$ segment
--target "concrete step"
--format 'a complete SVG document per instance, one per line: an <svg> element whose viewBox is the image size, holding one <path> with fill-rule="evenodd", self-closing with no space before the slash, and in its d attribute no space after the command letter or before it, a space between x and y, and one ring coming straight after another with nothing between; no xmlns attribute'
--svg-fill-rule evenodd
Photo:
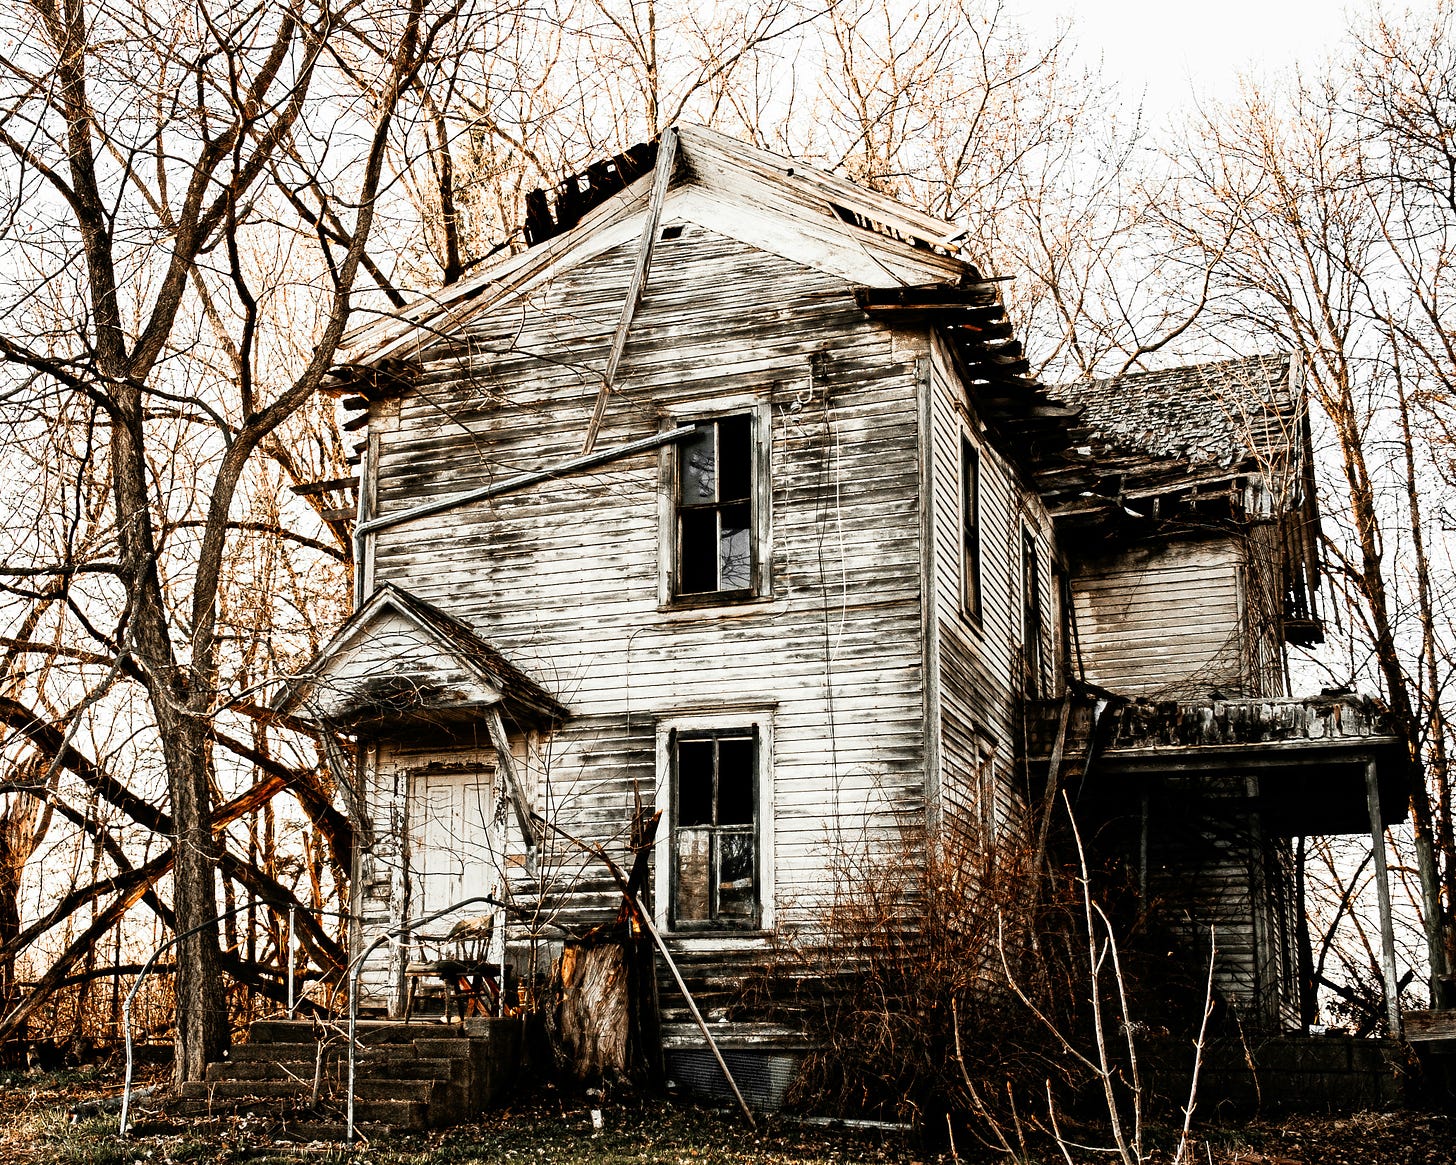
<svg viewBox="0 0 1456 1165"><path fill-rule="evenodd" d="M421 1035L428 1035L450 1027L441 1021L428 1019L407 1021L362 1019L356 1023L356 1038L362 1043L407 1043ZM256 1020L249 1027L247 1044L274 1043L315 1043L321 1026L314 1021L306 1019L269 1018ZM330 1025L329 1029L336 1039L347 1031L347 1021L339 1020Z"/></svg>
<svg viewBox="0 0 1456 1165"><path fill-rule="evenodd" d="M274 1100L295 1100L306 1095L306 1090L295 1080L186 1081L178 1087L178 1094L185 1099L228 1102L245 1099Z"/></svg>
<svg viewBox="0 0 1456 1165"><path fill-rule="evenodd" d="M362 1078L355 1081L355 1100L396 1099L431 1101L436 1089L446 1087L445 1083L432 1079ZM342 1089L337 1095L342 1095Z"/></svg>
<svg viewBox="0 0 1456 1165"><path fill-rule="evenodd" d="M468 1058L479 1052L484 1052L484 1047L472 1039L455 1037L447 1038L415 1039L413 1046L418 1056L425 1059L444 1058Z"/></svg>
<svg viewBox="0 0 1456 1165"><path fill-rule="evenodd" d="M315 1065L313 1061L229 1060L209 1063L206 1070L206 1081L210 1082L256 1080L254 1081L291 1080L312 1083ZM331 1075L326 1065L324 1076Z"/></svg>
<svg viewBox="0 0 1456 1165"><path fill-rule="evenodd" d="M469 1072L469 1061L464 1057L423 1058L412 1054L379 1058L367 1053L358 1058L355 1066L356 1078L436 1079L453 1083L460 1083ZM275 1080L296 1080L309 1087L314 1079L315 1063L312 1059L298 1060L245 1059L215 1062L207 1066L208 1081ZM324 1081L342 1082L347 1076L347 1056L331 1053L324 1058L321 1075ZM414 1051L407 1046L401 1046L408 1052Z"/></svg>
<svg viewBox="0 0 1456 1165"><path fill-rule="evenodd" d="M249 1042L232 1046L228 1051L228 1059L223 1063L255 1061L310 1062L314 1059L317 1046L315 1042L261 1043Z"/></svg>
<svg viewBox="0 0 1456 1165"><path fill-rule="evenodd" d="M258 1045L242 1044L231 1047L226 1063L260 1062L265 1063L307 1064L311 1067L317 1057L318 1049L316 1044L289 1043L266 1043ZM387 1043L370 1045L362 1044L359 1048L356 1057L357 1062L388 1062L407 1061L420 1058L421 1054L413 1043ZM346 1042L329 1043L324 1049L324 1063L346 1062L348 1054Z"/></svg>
<svg viewBox="0 0 1456 1165"><path fill-rule="evenodd" d="M516 1082L523 1028L520 1021L476 1020L460 1025L419 1022L367 1021L358 1026L359 1047L355 1066L357 1119L400 1127L439 1126L460 1120L501 1098ZM249 1041L233 1048L227 1060L209 1065L205 1081L187 1085L181 1094L197 1113L247 1110L285 1120L304 1119L328 1122L343 1102L348 1069L348 1047L336 1027L326 1028L307 1020L268 1019L253 1023ZM317 1110L308 1109L316 1073L320 1076Z"/></svg>
<svg viewBox="0 0 1456 1165"><path fill-rule="evenodd" d="M430 1126L430 1106L425 1102L413 1099L380 1099L355 1100L355 1123L374 1123L388 1125L396 1129L419 1130Z"/></svg>

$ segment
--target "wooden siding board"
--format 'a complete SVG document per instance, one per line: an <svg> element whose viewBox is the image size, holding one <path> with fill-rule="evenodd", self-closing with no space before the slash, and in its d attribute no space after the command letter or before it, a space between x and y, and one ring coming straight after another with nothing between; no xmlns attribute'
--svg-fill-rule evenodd
<svg viewBox="0 0 1456 1165"><path fill-rule="evenodd" d="M689 612L658 608L658 456L649 454L378 533L375 572L459 616L572 708L575 716L551 741L549 787L561 826L586 838L621 846L634 797L655 798L654 722L694 705L773 705L775 891L786 924L813 918L793 903L817 893L846 837L896 839L925 806L915 354L857 309L848 283L703 230L663 243L628 342L598 447L658 432L666 409L753 393L771 406L772 594L767 600ZM522 312L476 318L446 358L432 360L420 390L400 403L398 428L381 432L379 513L388 513L573 456L584 432L629 270L628 247L619 247L536 288ZM586 885L557 904L557 919L584 926L616 907L610 887ZM580 862L570 858L543 875L549 884L577 879ZM571 369L535 357L570 352Z"/></svg>
<svg viewBox="0 0 1456 1165"><path fill-rule="evenodd" d="M1019 814L1020 796L1015 778L1017 730L1014 644L1020 641L1021 527L1024 521L1036 535L1044 563L1043 578L1050 579L1051 522L1037 500L1022 486L1009 462L967 421L972 407L947 352L937 342L931 368L929 455L931 459L934 552L930 588L935 600L940 695L941 809L947 821L973 826L1011 820ZM961 550L960 443L963 432L970 437L980 457L980 501L981 617L978 625L961 610ZM987 793L981 768L989 762L993 771L995 805L981 804ZM1047 659L1053 659L1053 641L1047 640Z"/></svg>
<svg viewBox="0 0 1456 1165"><path fill-rule="evenodd" d="M1122 694L1159 699L1208 694L1216 689L1228 695L1254 694L1244 651L1248 625L1242 601L1241 553L1235 542L1225 539L1199 542L1178 541L1162 547L1130 550L1111 558L1091 561L1082 567L1073 581L1074 603L1087 678ZM1169 610L1182 610L1189 617L1169 619Z"/></svg>

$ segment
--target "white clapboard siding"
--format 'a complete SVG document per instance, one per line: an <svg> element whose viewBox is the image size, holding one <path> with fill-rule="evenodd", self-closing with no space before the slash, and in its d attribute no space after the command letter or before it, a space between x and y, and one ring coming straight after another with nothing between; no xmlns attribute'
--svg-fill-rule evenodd
<svg viewBox="0 0 1456 1165"><path fill-rule="evenodd" d="M1136 548L1084 565L1073 581L1076 620L1087 678L1121 694L1151 698L1206 697L1215 690L1228 695L1256 694L1246 661L1246 620L1240 547L1229 538L1202 542L1177 541L1162 547Z"/></svg>
<svg viewBox="0 0 1456 1165"><path fill-rule="evenodd" d="M1037 501L1024 491L1009 463L973 424L969 400L939 347L932 365L930 454L932 458L934 564L940 715L939 731L941 812L958 825L975 824L989 830L1018 816L1020 805L1015 779L1018 730L1015 722L1017 649L1022 633L1021 531L1024 522L1035 534L1041 558L1044 621L1043 640L1048 680L1055 678L1054 607L1051 601L1051 537L1048 519ZM980 471L980 559L981 617L978 623L962 610L961 433L968 435L978 451Z"/></svg>
<svg viewBox="0 0 1456 1165"><path fill-rule="evenodd" d="M634 798L654 799L656 722L702 707L772 710L772 899L780 921L812 920L837 852L865 844L898 850L925 819L916 353L890 330L865 318L845 280L691 226L678 238L660 241L597 444L598 449L661 432L669 408L752 397L770 406L771 594L750 604L659 610L659 454L652 452L378 533L374 573L463 619L570 708L574 718L552 738L544 784L558 825L586 841L606 843L622 862ZM380 430L379 513L386 514L571 458L580 450L635 253L634 245L617 248L536 288L525 307L477 318L447 349L436 349L421 382ZM603 872L563 852L549 856L542 889L572 925L598 921L617 904Z"/></svg>

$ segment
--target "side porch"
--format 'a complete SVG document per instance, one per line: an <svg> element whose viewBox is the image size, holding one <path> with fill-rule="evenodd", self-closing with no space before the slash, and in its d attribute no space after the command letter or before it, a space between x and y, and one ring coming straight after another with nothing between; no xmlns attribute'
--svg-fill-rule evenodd
<svg viewBox="0 0 1456 1165"><path fill-rule="evenodd" d="M1242 1028L1267 1033L1305 1033L1313 1022L1314 995L1299 838L1356 834L1369 838L1379 909L1379 954L1387 1033L1398 1036L1401 1029L1385 828L1406 819L1409 753L1382 711L1369 700L1345 694L1309 698L1128 702L1094 690L1043 710L1027 764L1050 806L1064 794L1089 850L1102 864L1116 867L1133 892L1138 914L1160 909L1177 958L1207 967L1210 941L1215 945L1214 992L1219 1005L1234 1012Z"/></svg>

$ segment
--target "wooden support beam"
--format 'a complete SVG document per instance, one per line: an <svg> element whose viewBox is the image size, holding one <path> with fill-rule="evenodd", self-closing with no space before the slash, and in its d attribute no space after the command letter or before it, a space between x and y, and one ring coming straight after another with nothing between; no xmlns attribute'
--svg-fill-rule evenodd
<svg viewBox="0 0 1456 1165"><path fill-rule="evenodd" d="M954 283L941 282L914 286L894 287L859 287L855 289L856 301L862 309L873 312L883 308L915 307L930 308L992 307L999 306L997 287L992 282Z"/></svg>
<svg viewBox="0 0 1456 1165"><path fill-rule="evenodd" d="M497 755L497 765L502 774L529 854L538 849L542 834L536 823L529 796L516 766L498 705L486 709L485 718L488 736Z"/></svg>
<svg viewBox="0 0 1456 1165"><path fill-rule="evenodd" d="M724 1077L735 1097L751 1128L756 1130L756 1123L752 1113L708 1026L704 1020L665 942L653 922L649 911L645 909L639 899L629 899L636 908L637 915L651 936L669 969L692 1017L703 1035Z"/></svg>
<svg viewBox="0 0 1456 1165"><path fill-rule="evenodd" d="M645 288L666 194L676 159L677 130L671 126L662 131L646 221L640 242L636 264L614 336L587 434L582 449L583 454L591 453L597 438L634 315L640 303Z"/></svg>
<svg viewBox="0 0 1456 1165"><path fill-rule="evenodd" d="M1385 846L1384 827L1382 816L1377 762L1373 759L1366 762L1365 775L1367 798L1378 899L1381 934L1381 952L1389 1038L1400 1040L1402 1033L1398 980L1395 961L1392 910Z"/></svg>
<svg viewBox="0 0 1456 1165"><path fill-rule="evenodd" d="M352 476L310 482L291 486L289 491L298 496L307 496L339 490L353 489L358 483L357 478Z"/></svg>

